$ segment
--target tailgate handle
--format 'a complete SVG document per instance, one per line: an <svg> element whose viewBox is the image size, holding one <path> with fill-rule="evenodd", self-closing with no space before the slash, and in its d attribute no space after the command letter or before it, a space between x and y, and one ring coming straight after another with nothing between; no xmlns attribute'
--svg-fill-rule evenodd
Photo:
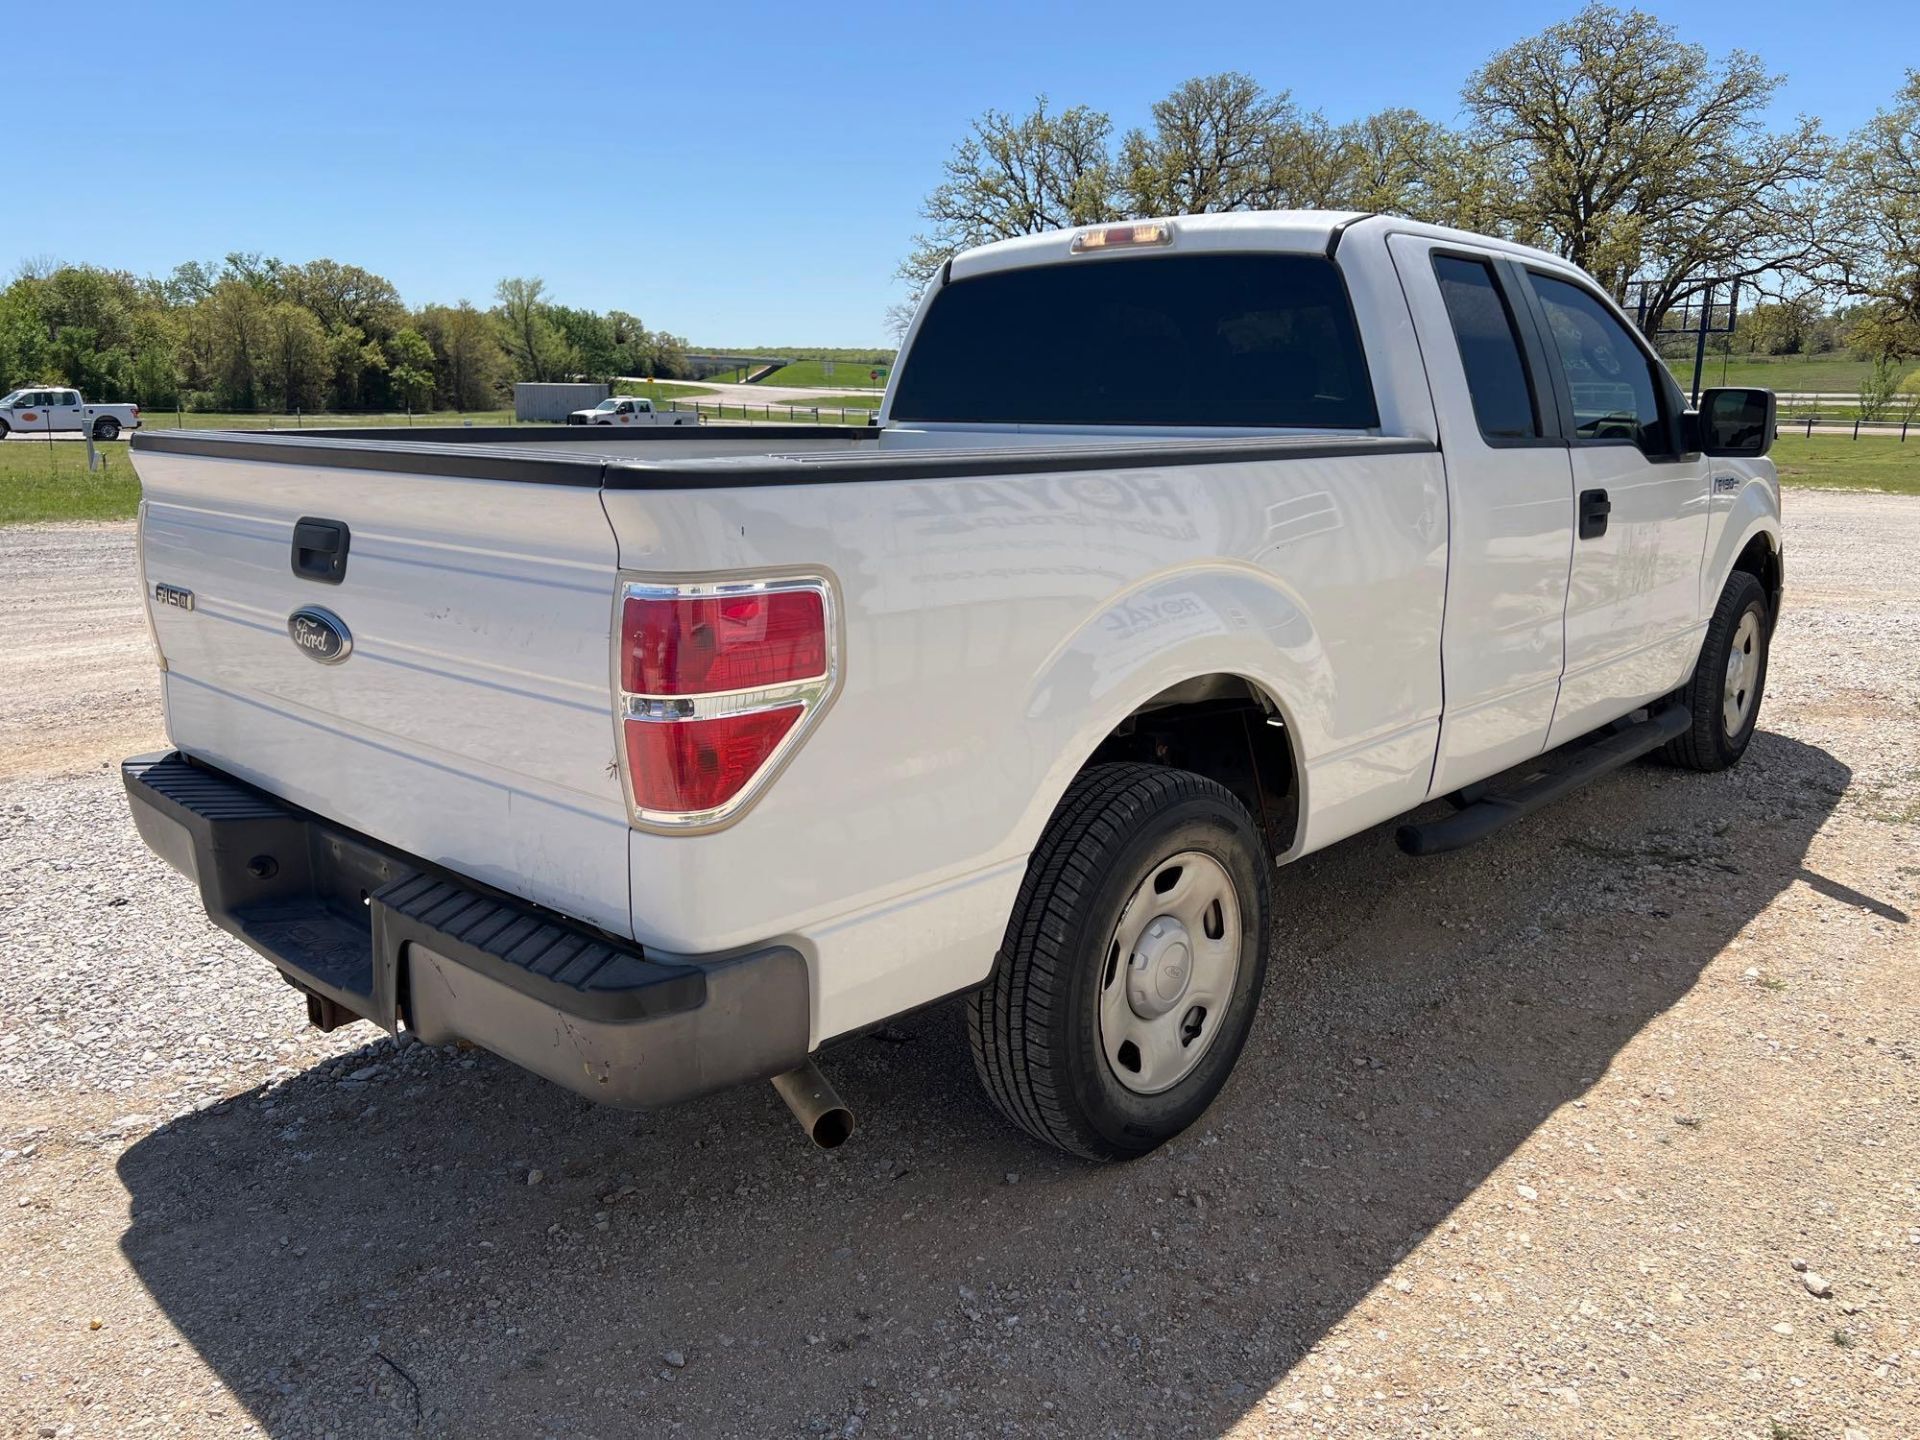
<svg viewBox="0 0 1920 1440"><path fill-rule="evenodd" d="M292 544L292 570L296 577L337 585L344 579L350 543L350 528L343 522L307 517L296 521Z"/></svg>

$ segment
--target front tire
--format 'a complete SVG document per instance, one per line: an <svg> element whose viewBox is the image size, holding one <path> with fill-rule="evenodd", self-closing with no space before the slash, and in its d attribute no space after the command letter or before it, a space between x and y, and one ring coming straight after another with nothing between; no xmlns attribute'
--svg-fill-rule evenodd
<svg viewBox="0 0 1920 1440"><path fill-rule="evenodd" d="M993 973L968 1000L968 1031L977 1074L990 1097L1005 1116L1037 1139L1091 1160L1125 1159L1147 1153L1193 1124L1218 1094L1247 1040L1264 980L1269 926L1268 859L1258 831L1245 808L1226 788L1198 774L1146 764L1089 766L1068 788L1030 859Z"/></svg>
<svg viewBox="0 0 1920 1440"><path fill-rule="evenodd" d="M1729 578L1710 621L1696 669L1679 695L1692 713L1692 728L1662 748L1661 757L1680 767L1706 772L1725 770L1739 761L1751 742L1764 692L1772 627L1769 599L1758 578L1745 571L1735 571Z"/></svg>
<svg viewBox="0 0 1920 1440"><path fill-rule="evenodd" d="M96 421L93 431L93 436L96 441L106 442L116 440L119 436L121 427L118 421L110 417L102 417Z"/></svg>

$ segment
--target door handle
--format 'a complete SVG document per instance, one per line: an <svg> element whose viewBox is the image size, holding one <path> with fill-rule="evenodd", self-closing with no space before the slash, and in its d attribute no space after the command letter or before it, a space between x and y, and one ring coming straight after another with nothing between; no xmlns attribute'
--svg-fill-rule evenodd
<svg viewBox="0 0 1920 1440"><path fill-rule="evenodd" d="M341 522L308 517L300 519L294 527L292 546L292 571L296 577L337 585L344 579L350 546L350 528Z"/></svg>
<svg viewBox="0 0 1920 1440"><path fill-rule="evenodd" d="M1605 488L1580 492L1578 503L1578 537L1583 540L1596 538L1606 533L1612 504Z"/></svg>

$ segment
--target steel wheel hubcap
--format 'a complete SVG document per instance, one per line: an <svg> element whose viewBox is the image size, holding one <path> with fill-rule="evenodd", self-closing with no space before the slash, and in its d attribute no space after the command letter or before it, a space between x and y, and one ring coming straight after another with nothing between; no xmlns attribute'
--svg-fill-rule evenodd
<svg viewBox="0 0 1920 1440"><path fill-rule="evenodd" d="M1749 716L1755 702L1761 651L1760 623L1753 611L1749 610L1742 615L1730 648L1723 688L1723 724L1728 737L1737 735Z"/></svg>
<svg viewBox="0 0 1920 1440"><path fill-rule="evenodd" d="M1218 861L1198 851L1183 851L1156 864L1124 906L1108 949L1099 1000L1100 1040L1111 1070L1124 1087L1138 1094L1158 1094L1181 1082L1203 1058L1225 1018L1240 963L1240 910L1234 882Z"/></svg>

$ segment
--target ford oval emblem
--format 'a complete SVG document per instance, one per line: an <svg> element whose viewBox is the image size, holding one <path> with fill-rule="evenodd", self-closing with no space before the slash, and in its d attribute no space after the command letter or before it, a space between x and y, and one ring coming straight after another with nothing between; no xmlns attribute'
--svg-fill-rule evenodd
<svg viewBox="0 0 1920 1440"><path fill-rule="evenodd" d="M331 665L344 661L352 650L352 637L347 627L337 616L320 607L304 607L291 614L288 620L288 632L294 644L307 656L319 663Z"/></svg>

